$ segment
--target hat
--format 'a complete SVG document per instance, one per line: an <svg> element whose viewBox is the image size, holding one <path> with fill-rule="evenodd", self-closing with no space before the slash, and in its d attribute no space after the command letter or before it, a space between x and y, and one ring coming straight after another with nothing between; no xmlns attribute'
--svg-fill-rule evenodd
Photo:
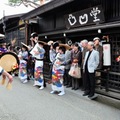
<svg viewBox="0 0 120 120"><path fill-rule="evenodd" d="M28 47L25 43L21 42L21 43L24 47L28 48L29 46Z"/></svg>
<svg viewBox="0 0 120 120"><path fill-rule="evenodd" d="M59 44L60 47L65 47L66 50L68 50L72 48L67 44Z"/></svg>
<svg viewBox="0 0 120 120"><path fill-rule="evenodd" d="M50 47L53 43L53 41L50 41L47 43Z"/></svg>
<svg viewBox="0 0 120 120"><path fill-rule="evenodd" d="M38 43L42 45L46 45L47 43L43 41L38 41Z"/></svg>
<svg viewBox="0 0 120 120"><path fill-rule="evenodd" d="M21 46L27 50L30 48L25 44L22 42L20 43L24 46Z"/></svg>
<svg viewBox="0 0 120 120"><path fill-rule="evenodd" d="M31 37L36 38L34 37L38 37L38 34L36 32L32 32L34 33L31 33Z"/></svg>
<svg viewBox="0 0 120 120"><path fill-rule="evenodd" d="M100 39L99 37L95 37L93 40L93 41L97 40L101 40Z"/></svg>

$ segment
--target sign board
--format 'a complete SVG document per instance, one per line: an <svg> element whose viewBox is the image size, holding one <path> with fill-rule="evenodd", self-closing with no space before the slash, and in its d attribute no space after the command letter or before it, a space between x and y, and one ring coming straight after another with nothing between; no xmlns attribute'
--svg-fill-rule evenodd
<svg viewBox="0 0 120 120"><path fill-rule="evenodd" d="M101 5L93 7L92 7L84 10L73 13L66 15L65 14L65 18L66 28L69 29L75 27L88 25L92 24L96 24L101 23L105 21L104 18L104 13Z"/></svg>

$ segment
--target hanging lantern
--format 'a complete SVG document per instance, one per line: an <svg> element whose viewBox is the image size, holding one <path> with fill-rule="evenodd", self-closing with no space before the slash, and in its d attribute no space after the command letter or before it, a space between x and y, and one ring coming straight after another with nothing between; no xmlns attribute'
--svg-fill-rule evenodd
<svg viewBox="0 0 120 120"><path fill-rule="evenodd" d="M103 36L103 38L107 41L103 43L103 65L106 66L111 66L111 46L109 40L109 36Z"/></svg>

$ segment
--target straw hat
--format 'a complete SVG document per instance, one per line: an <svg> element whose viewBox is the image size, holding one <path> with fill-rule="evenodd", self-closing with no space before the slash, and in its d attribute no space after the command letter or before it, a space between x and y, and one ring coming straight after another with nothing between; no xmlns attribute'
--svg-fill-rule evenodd
<svg viewBox="0 0 120 120"><path fill-rule="evenodd" d="M27 48L28 48L30 47L25 44L26 43L21 42L21 44Z"/></svg>
<svg viewBox="0 0 120 120"><path fill-rule="evenodd" d="M43 41L38 41L38 43L43 45L47 45L47 43Z"/></svg>
<svg viewBox="0 0 120 120"><path fill-rule="evenodd" d="M63 46L67 49L65 50L69 50L71 47L67 44L61 44L63 43L59 44L60 47Z"/></svg>
<svg viewBox="0 0 120 120"><path fill-rule="evenodd" d="M52 44L55 42L51 41L50 41L47 43L50 47L51 45Z"/></svg>
<svg viewBox="0 0 120 120"><path fill-rule="evenodd" d="M38 34L36 32L32 32L34 33L31 33L30 37L34 37L32 38L37 37L38 37Z"/></svg>

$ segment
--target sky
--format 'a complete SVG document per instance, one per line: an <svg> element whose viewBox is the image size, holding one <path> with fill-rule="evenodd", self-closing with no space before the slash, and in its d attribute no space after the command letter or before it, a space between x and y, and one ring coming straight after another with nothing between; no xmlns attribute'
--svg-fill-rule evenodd
<svg viewBox="0 0 120 120"><path fill-rule="evenodd" d="M33 9L35 8L29 7L25 7L24 5L13 7L8 6L10 5L6 5L8 4L8 0L0 0L0 20L3 16L3 11L5 11L5 16L18 14L22 13L26 13Z"/></svg>

